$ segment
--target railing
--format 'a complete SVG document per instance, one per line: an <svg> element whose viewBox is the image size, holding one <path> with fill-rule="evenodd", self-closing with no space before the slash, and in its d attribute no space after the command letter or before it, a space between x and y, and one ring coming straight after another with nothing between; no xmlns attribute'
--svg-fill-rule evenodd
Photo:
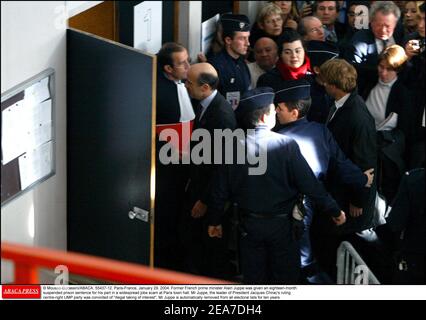
<svg viewBox="0 0 426 320"><path fill-rule="evenodd" d="M152 268L136 264L124 262L82 254L29 246L1 242L1 258L14 261L15 267L15 284L39 284L38 268L55 268L59 265L66 266L70 273L123 284L231 284L222 280L192 275L168 270Z"/></svg>
<svg viewBox="0 0 426 320"><path fill-rule="evenodd" d="M337 253L337 284L381 284L376 277L350 243L345 241L340 244Z"/></svg>

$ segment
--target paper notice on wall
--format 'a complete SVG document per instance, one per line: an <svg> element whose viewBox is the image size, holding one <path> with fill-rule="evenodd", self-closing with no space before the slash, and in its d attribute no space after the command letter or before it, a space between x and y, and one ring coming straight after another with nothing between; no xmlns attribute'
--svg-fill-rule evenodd
<svg viewBox="0 0 426 320"><path fill-rule="evenodd" d="M219 21L220 15L218 14L213 17L209 19L202 23L201 38L202 39L201 44L201 52L202 52L206 55L208 52L215 35L216 31L217 22Z"/></svg>
<svg viewBox="0 0 426 320"><path fill-rule="evenodd" d="M2 137L1 141L2 149L2 164L4 165L8 163L22 154L26 151L26 133L22 126L22 122L24 110L24 101L22 100L18 102L2 111Z"/></svg>
<svg viewBox="0 0 426 320"><path fill-rule="evenodd" d="M144 1L134 7L134 47L152 54L156 54L160 50L162 43L162 1Z"/></svg>
<svg viewBox="0 0 426 320"><path fill-rule="evenodd" d="M23 119L28 129L26 143L27 141L27 149L35 148L51 140L52 138L52 100L50 99L39 104L28 107L25 113L25 119Z"/></svg>
<svg viewBox="0 0 426 320"><path fill-rule="evenodd" d="M21 155L27 151L36 148L52 139L52 100L50 99L41 103L31 104L27 101L22 100L9 107L2 112L2 163L4 165ZM37 98L31 101L37 101Z"/></svg>
<svg viewBox="0 0 426 320"><path fill-rule="evenodd" d="M21 186L21 190L23 190L38 180L44 177L50 173L52 169L53 157L53 144L50 140L50 142L44 144L37 148L32 150L19 157L19 169Z"/></svg>
<svg viewBox="0 0 426 320"><path fill-rule="evenodd" d="M25 90L24 101L26 106L31 106L39 104L44 101L50 98L49 83L49 78L44 78L46 79L41 80Z"/></svg>

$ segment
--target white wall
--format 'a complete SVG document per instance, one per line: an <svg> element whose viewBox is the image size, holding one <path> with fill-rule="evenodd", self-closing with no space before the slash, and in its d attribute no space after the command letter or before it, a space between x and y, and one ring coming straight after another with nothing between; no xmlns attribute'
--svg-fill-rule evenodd
<svg viewBox="0 0 426 320"><path fill-rule="evenodd" d="M59 249L66 249L66 70L65 5L65 1L40 1L36 2L14 1L1 1L1 93L50 67L55 68L56 106L56 174L30 191L15 199L1 209L1 240ZM11 270L9 265L4 265L2 260L1 274L3 283L10 280Z"/></svg>
<svg viewBox="0 0 426 320"><path fill-rule="evenodd" d="M251 24L255 23L257 16L258 11L268 2L266 1L240 1L239 6L239 13L247 15L249 19Z"/></svg>

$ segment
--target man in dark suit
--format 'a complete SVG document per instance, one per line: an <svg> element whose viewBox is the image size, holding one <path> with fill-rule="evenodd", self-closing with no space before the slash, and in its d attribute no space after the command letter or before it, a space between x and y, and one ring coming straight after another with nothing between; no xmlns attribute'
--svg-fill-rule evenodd
<svg viewBox="0 0 426 320"><path fill-rule="evenodd" d="M391 1L377 1L371 5L370 12L370 28L358 31L353 37L351 43L347 48L344 58L356 67L358 74L358 86L361 93L364 89L364 85L368 85L369 79L375 79L378 61L378 56L386 46L393 44L397 44L401 45L403 40L403 30L396 27L401 14L400 9Z"/></svg>
<svg viewBox="0 0 426 320"><path fill-rule="evenodd" d="M346 29L345 25L337 20L339 13L339 1L315 1L313 5L313 10L314 16L318 17L321 21L324 27L325 35L325 41L327 41L336 44L339 40L343 38Z"/></svg>
<svg viewBox="0 0 426 320"><path fill-rule="evenodd" d="M343 59L335 59L326 62L321 66L320 71L327 93L335 99L334 105L332 107L327 121L327 125L342 150L351 161L364 171L371 168L376 168L377 164L376 137L375 123L363 100L356 91L356 86L357 74L355 68ZM348 232L358 232L371 227L376 189L374 182L370 189L366 188L359 194L342 195L345 202L345 208L350 207L348 222L345 226Z"/></svg>
<svg viewBox="0 0 426 320"><path fill-rule="evenodd" d="M327 93L335 99L326 123L338 144L347 157L363 171L372 168L377 169L377 149L375 123L363 100L356 92L357 73L354 67L344 60L340 59L334 59L326 62L320 67L320 73ZM328 234L336 234L345 237L338 237L333 240L333 235L329 239L329 247L323 251L333 256L324 258L324 264L331 268L335 263L335 255L339 241L351 235L354 239L361 238L368 232L366 230L373 227L373 222L376 193L376 183L375 178L371 188L365 188L358 192L348 193L339 188L338 179L331 173L327 182L328 189L344 211L349 213L347 223L336 231L330 226L324 225L319 229L328 230Z"/></svg>
<svg viewBox="0 0 426 320"><path fill-rule="evenodd" d="M211 152L206 154L205 149L201 158L209 160L200 163L194 158L196 149L192 148L190 178L188 189L188 212L184 225L188 226L186 233L186 242L189 248L189 256L187 257L188 271L201 273L214 277L226 277L227 269L227 264L225 256L226 248L224 239L208 239L204 218L207 208L207 197L210 191L210 182L217 168L214 156L214 129L236 129L236 121L234 112L230 104L217 90L219 81L218 74L214 67L208 63L199 63L191 66L187 76L186 86L191 97L200 101L196 114L193 130L193 136L200 129L207 130L211 138L209 145Z"/></svg>
<svg viewBox="0 0 426 320"><path fill-rule="evenodd" d="M183 207L183 196L188 177L188 169L181 163L167 163L160 161L159 152L167 142L161 141L157 134L156 139L156 170L155 235L154 263L156 267L171 269L180 269L181 267L177 227ZM164 44L157 54L158 61L157 84L157 95L156 124L173 124L187 122L194 119L195 115L190 98L184 84L189 69L188 54L187 49L178 43L170 42Z"/></svg>
<svg viewBox="0 0 426 320"><path fill-rule="evenodd" d="M190 98L184 85L185 80L190 66L188 53L185 47L177 43L171 42L164 44L157 54L158 62L157 87L157 108L156 113L157 119L156 124L167 124L193 120L195 117Z"/></svg>

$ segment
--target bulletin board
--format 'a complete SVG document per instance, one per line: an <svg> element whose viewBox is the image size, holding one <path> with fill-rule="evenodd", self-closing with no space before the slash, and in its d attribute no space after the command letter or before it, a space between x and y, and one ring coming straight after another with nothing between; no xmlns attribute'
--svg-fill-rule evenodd
<svg viewBox="0 0 426 320"><path fill-rule="evenodd" d="M54 123L55 115L55 89L54 69L50 68L1 94L1 207L12 200L55 174L55 127Z"/></svg>

